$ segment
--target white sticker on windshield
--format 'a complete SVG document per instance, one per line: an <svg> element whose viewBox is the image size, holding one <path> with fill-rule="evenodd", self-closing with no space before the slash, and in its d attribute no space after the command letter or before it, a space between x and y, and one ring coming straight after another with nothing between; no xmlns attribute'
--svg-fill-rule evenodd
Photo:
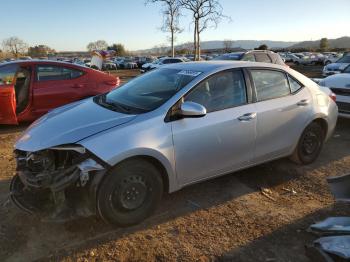
<svg viewBox="0 0 350 262"><path fill-rule="evenodd" d="M176 74L182 75L191 76L195 77L201 74L203 72L195 71L187 70L183 70L178 73Z"/></svg>

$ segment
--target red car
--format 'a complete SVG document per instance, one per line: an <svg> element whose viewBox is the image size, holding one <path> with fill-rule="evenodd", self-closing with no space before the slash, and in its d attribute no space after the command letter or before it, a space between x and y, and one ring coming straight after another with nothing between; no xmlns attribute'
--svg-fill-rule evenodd
<svg viewBox="0 0 350 262"><path fill-rule="evenodd" d="M69 103L89 97L108 92L118 86L120 82L119 78L96 70L78 65L55 61L32 60L28 61L18 61L0 64L0 124L17 124L20 122L32 121L43 115L52 109Z"/></svg>

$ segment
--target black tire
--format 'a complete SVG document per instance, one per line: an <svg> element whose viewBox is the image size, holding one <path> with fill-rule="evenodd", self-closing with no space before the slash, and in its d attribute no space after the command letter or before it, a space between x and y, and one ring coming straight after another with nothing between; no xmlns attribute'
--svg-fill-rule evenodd
<svg viewBox="0 0 350 262"><path fill-rule="evenodd" d="M294 64L298 66L299 65L301 64L297 61L295 61Z"/></svg>
<svg viewBox="0 0 350 262"><path fill-rule="evenodd" d="M100 185L97 197L97 205L98 213L105 222L120 226L128 226L140 223L154 212L160 201L163 193L163 183L160 172L158 170L152 163L142 159L134 159L122 163L113 168L112 169Z"/></svg>
<svg viewBox="0 0 350 262"><path fill-rule="evenodd" d="M320 125L320 124L313 122L306 127L302 134L300 138L297 146L294 152L290 158L293 161L299 164L309 164L315 161L319 155L323 146L324 142L324 131Z"/></svg>

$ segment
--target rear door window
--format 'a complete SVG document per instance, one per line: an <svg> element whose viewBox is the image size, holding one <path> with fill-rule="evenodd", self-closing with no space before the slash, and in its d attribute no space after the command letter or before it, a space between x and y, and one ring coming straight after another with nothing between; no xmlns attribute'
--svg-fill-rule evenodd
<svg viewBox="0 0 350 262"><path fill-rule="evenodd" d="M242 61L250 61L255 62L256 61L254 55L252 54L246 54L242 59Z"/></svg>
<svg viewBox="0 0 350 262"><path fill-rule="evenodd" d="M68 80L73 79L79 77L83 75L83 72L79 70L74 69L65 67L48 65L38 65L37 68L36 77L37 81L42 81L63 80Z"/></svg>
<svg viewBox="0 0 350 262"><path fill-rule="evenodd" d="M256 62L260 62L271 63L271 59L270 58L267 54L263 53L255 53L255 56Z"/></svg>
<svg viewBox="0 0 350 262"><path fill-rule="evenodd" d="M285 73L279 71L269 70L251 70L251 73L254 84L256 91L257 101L263 101L267 100L281 97L286 96L290 94L290 89L288 81Z"/></svg>

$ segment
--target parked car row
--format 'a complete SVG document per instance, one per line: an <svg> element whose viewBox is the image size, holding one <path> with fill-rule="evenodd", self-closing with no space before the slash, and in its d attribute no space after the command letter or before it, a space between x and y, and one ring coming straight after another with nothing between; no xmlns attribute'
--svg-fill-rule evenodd
<svg viewBox="0 0 350 262"><path fill-rule="evenodd" d="M329 88L333 91L332 92L336 94L336 102L338 106L339 116L347 118L350 118L350 63L342 72L338 74L334 74L323 79L316 80L320 86L324 86Z"/></svg>
<svg viewBox="0 0 350 262"><path fill-rule="evenodd" d="M322 53L307 52L299 53L284 52L280 52L279 54L285 62L291 62L295 64L296 65L327 65L334 62L340 58L341 58L343 54L341 53L328 52Z"/></svg>

